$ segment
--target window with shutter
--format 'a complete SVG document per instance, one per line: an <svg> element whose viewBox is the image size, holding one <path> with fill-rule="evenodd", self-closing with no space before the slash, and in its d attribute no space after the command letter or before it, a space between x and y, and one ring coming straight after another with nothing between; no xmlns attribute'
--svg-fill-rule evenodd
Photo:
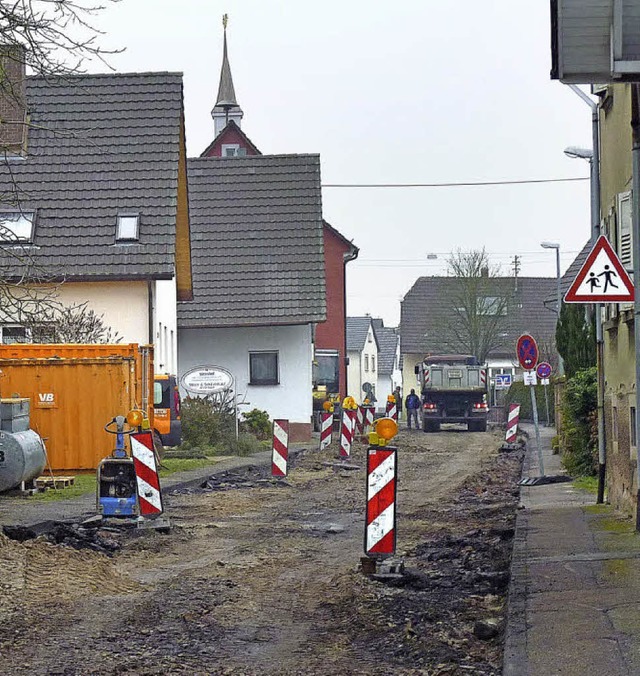
<svg viewBox="0 0 640 676"><path fill-rule="evenodd" d="M621 193L617 196L618 246L618 254L623 265L627 270L631 270L633 266L632 241L632 223L631 192Z"/></svg>
<svg viewBox="0 0 640 676"><path fill-rule="evenodd" d="M632 207L631 192L617 194L618 253L623 266L628 272L632 273L633 267L632 214ZM621 310L627 310L633 307L633 303L624 303L619 306Z"/></svg>

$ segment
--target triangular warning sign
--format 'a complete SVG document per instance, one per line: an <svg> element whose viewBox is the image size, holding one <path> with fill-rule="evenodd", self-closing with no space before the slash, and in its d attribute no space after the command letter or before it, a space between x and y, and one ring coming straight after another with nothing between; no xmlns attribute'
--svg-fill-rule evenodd
<svg viewBox="0 0 640 676"><path fill-rule="evenodd" d="M565 303L585 303L634 302L634 285L614 250L605 236L600 236L594 246L569 289L564 298Z"/></svg>

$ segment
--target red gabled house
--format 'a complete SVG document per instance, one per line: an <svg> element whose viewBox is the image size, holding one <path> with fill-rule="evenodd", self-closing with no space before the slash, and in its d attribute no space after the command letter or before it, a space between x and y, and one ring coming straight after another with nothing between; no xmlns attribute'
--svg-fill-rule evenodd
<svg viewBox="0 0 640 676"><path fill-rule="evenodd" d="M322 373L326 373L327 381L331 379L330 373L336 365L337 369L339 393L341 401L347 394L346 313L346 264L357 257L359 249L325 220L323 226L327 320L316 325L315 338L315 367ZM263 155L240 127L244 114L237 101L228 56L225 24L222 68L216 104L211 112L214 122L215 138L202 153L200 157L219 157L228 158ZM327 390L333 392L333 386Z"/></svg>

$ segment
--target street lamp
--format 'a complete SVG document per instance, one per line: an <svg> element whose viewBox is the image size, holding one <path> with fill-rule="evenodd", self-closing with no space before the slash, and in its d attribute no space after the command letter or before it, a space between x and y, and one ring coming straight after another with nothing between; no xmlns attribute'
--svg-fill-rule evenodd
<svg viewBox="0 0 640 676"><path fill-rule="evenodd" d="M541 243L541 247L547 249L555 249L556 253L556 278L557 304L556 306L557 318L558 323L560 319L561 303L561 281L560 258L560 243L545 241ZM558 373L560 376L564 375L564 366L562 357L558 351Z"/></svg>
<svg viewBox="0 0 640 676"><path fill-rule="evenodd" d="M591 163L593 159L593 150L589 148L585 148L573 146L568 146L570 147L565 148L564 153L567 157L571 158L584 159Z"/></svg>

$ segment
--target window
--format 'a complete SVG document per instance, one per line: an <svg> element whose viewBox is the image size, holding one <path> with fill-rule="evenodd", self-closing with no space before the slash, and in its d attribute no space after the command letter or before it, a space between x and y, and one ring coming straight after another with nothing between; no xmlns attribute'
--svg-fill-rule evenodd
<svg viewBox="0 0 640 676"><path fill-rule="evenodd" d="M632 241L632 223L631 192L622 193L617 196L617 221L619 225L618 230L618 251L622 264L625 269L631 269L633 266Z"/></svg>
<svg viewBox="0 0 640 676"><path fill-rule="evenodd" d="M371 369L373 373L376 369L376 360L375 356L372 355L371 358Z"/></svg>
<svg viewBox="0 0 640 676"><path fill-rule="evenodd" d="M30 330L26 327L17 325L5 325L0 327L0 343L6 344L27 343L32 342Z"/></svg>
<svg viewBox="0 0 640 676"><path fill-rule="evenodd" d="M0 212L0 241L8 241L31 242L33 237L33 232L34 212Z"/></svg>
<svg viewBox="0 0 640 676"><path fill-rule="evenodd" d="M630 434L631 446L635 448L637 446L636 425L636 407L630 407Z"/></svg>
<svg viewBox="0 0 640 676"><path fill-rule="evenodd" d="M223 144L222 146L221 153L222 157L235 157L246 156L246 149L242 147L238 144Z"/></svg>
<svg viewBox="0 0 640 676"><path fill-rule="evenodd" d="M364 354L364 369L365 371L369 371L369 355Z"/></svg>
<svg viewBox="0 0 640 676"><path fill-rule="evenodd" d="M271 352L249 352L250 385L275 385L279 384L278 369L278 352L275 351Z"/></svg>
<svg viewBox="0 0 640 676"><path fill-rule="evenodd" d="M501 297L483 297L478 299L478 312L483 315L502 316L507 316L507 304L505 299Z"/></svg>
<svg viewBox="0 0 640 676"><path fill-rule="evenodd" d="M117 216L117 230L116 237L117 241L137 241L139 238L138 228L139 229L139 214L122 214Z"/></svg>

